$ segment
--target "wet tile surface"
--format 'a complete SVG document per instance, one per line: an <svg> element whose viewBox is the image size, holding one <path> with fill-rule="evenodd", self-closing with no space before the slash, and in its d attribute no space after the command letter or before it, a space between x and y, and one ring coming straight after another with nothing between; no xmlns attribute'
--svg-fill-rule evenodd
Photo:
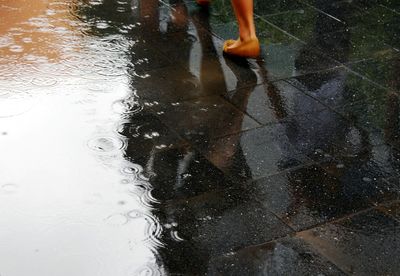
<svg viewBox="0 0 400 276"><path fill-rule="evenodd" d="M396 76L397 76L400 69L400 55L396 54L390 58L379 58L371 60L364 61L359 63L353 64L349 66L351 69L366 77L380 85L391 90L398 92L400 91L400 85Z"/></svg>
<svg viewBox="0 0 400 276"><path fill-rule="evenodd" d="M224 138L207 141L199 141L196 145L206 157L209 160L216 166L234 179L251 180L278 173L278 172L297 167L312 161L297 151L288 141L286 134L286 124L282 123L264 127L248 131L241 134L234 135Z"/></svg>
<svg viewBox="0 0 400 276"><path fill-rule="evenodd" d="M296 88L286 82L281 81L259 85L254 87L248 87L234 91L233 91L226 95L226 99L238 108L253 118L258 122L262 124L265 124L288 120L296 116L316 113L325 109L326 107L316 100L311 97L306 95Z"/></svg>
<svg viewBox="0 0 400 276"><path fill-rule="evenodd" d="M345 272L353 274L359 274L378 275L382 274L391 275L396 275L400 268L398 261L391 257L393 253L398 255L399 245L398 235L400 226L398 221L391 217L375 210L374 210L331 224L305 232L300 233L299 236L316 247L318 250L332 262L342 268Z"/></svg>
<svg viewBox="0 0 400 276"><path fill-rule="evenodd" d="M233 275L322 275L346 275L331 263L313 251L311 247L297 238L287 238L271 242L264 245L242 250L234 254L222 257L215 260L212 264L209 272L214 274Z"/></svg>
<svg viewBox="0 0 400 276"><path fill-rule="evenodd" d="M242 132L251 129L256 128L260 125L248 116L220 97L214 96L212 97L204 97L194 100L180 102L164 103L159 103L152 106L154 113L160 120L166 124L173 130L194 143L199 142L203 142L222 137Z"/></svg>
<svg viewBox="0 0 400 276"><path fill-rule="evenodd" d="M244 188L234 184L230 184L231 188L227 190L216 190L180 201L170 201L164 206L160 206L157 215L167 224L176 226L166 229L163 242L167 245L165 249L160 251L168 262L169 273L194 274L204 274L209 273L208 266L215 258L224 254L229 254L242 248L255 245L280 237L285 236L292 231L291 229L271 213L262 205L251 198ZM256 219L260 223L253 223Z"/></svg>
<svg viewBox="0 0 400 276"><path fill-rule="evenodd" d="M3 175L0 181L0 275L28 275L34 273L45 276L102 275L398 275L400 212L400 103L399 66L400 4L394 0L283 0L275 1L255 0L255 22L262 49L261 58L244 60L228 58L221 53L224 40L238 37L238 26L229 0L213 0L209 8L199 7L195 0L73 1L38 0L34 1L17 0L0 2L0 167Z"/></svg>
<svg viewBox="0 0 400 276"><path fill-rule="evenodd" d="M254 199L259 200L279 217L298 231L316 226L358 211L373 206L373 200L380 199L390 200L389 195L396 199L399 195L399 189L394 185L377 181L359 181L336 174L331 170L325 170L321 167L317 166L307 166L307 167L296 169L274 176L262 179L257 181L252 184L257 191Z"/></svg>
<svg viewBox="0 0 400 276"><path fill-rule="evenodd" d="M400 201L395 201L379 207L379 209L380 211L393 217L397 220L400 220Z"/></svg>

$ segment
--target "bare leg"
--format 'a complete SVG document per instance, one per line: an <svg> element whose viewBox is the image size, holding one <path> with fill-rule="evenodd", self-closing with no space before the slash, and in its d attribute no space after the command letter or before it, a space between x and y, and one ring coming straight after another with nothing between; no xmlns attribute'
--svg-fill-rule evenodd
<svg viewBox="0 0 400 276"><path fill-rule="evenodd" d="M232 4L239 26L239 37L236 41L232 40L226 41L224 45L224 52L228 54L237 56L242 57L255 57L259 56L260 52L260 47L258 39L256 35L254 20L253 9L253 0L231 0Z"/></svg>

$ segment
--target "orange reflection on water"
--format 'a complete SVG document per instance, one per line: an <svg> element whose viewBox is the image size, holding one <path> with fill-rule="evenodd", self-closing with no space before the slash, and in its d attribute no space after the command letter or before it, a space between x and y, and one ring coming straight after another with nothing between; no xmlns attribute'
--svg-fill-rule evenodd
<svg viewBox="0 0 400 276"><path fill-rule="evenodd" d="M48 61L55 61L59 60L62 52L62 46L66 44L71 37L76 35L73 18L69 11L72 1L61 1L49 0L45 1L27 0L0 0L0 56L3 57L3 62L11 59L17 59L17 63L29 63L38 58L44 58Z"/></svg>

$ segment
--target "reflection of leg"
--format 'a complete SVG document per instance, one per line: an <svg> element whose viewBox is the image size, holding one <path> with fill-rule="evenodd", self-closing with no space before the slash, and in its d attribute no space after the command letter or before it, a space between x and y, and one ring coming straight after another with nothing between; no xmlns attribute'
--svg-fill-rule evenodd
<svg viewBox="0 0 400 276"><path fill-rule="evenodd" d="M224 168L225 171L229 171L235 163L240 164L243 168L243 176L250 176L251 172L247 165L240 143L240 135L232 135L228 141L223 139L212 142L213 147L208 149L208 158L220 168ZM244 84L238 83L238 87L245 87L236 91L231 98L235 105L239 110L247 110L248 100L256 85L257 76L255 74L250 68L248 63L242 64L240 65L245 68L239 69L237 65L227 61L228 66L236 76L239 81L245 79L253 84L246 86ZM241 132L245 113L241 112L233 116L231 114L221 113L224 122L227 122L224 132L237 134Z"/></svg>
<svg viewBox="0 0 400 276"><path fill-rule="evenodd" d="M177 25L180 29L184 29L187 25L188 27L188 13L186 5L183 2L179 1L175 1L177 2L176 4L174 0L174 8L171 13L172 17L172 22L173 22L176 27Z"/></svg>
<svg viewBox="0 0 400 276"><path fill-rule="evenodd" d="M231 0L232 4L239 26L239 39L235 40L229 40L225 42L224 48L224 52L228 54L237 56L242 57L257 57L260 53L260 47L258 39L256 35L253 14L253 0Z"/></svg>
<svg viewBox="0 0 400 276"><path fill-rule="evenodd" d="M151 27L154 29L158 29L159 21L159 4L158 0L149 0L145 1L141 1L140 4L140 13L141 19L146 26Z"/></svg>
<svg viewBox="0 0 400 276"><path fill-rule="evenodd" d="M196 11L192 13L192 17L194 18L193 22L196 28L197 33L197 37L201 47L201 57L200 64L199 79L201 84L202 92L209 95L212 90L219 94L224 93L227 89L226 87L224 75L221 64L217 56L217 52L214 45L213 38L212 34L206 30L211 29L209 21L209 15L208 11Z"/></svg>

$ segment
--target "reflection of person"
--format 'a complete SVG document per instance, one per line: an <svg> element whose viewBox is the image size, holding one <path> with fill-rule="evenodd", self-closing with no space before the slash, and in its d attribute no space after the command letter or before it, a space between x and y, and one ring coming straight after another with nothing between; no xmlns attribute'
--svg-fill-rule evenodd
<svg viewBox="0 0 400 276"><path fill-rule="evenodd" d="M260 48L259 41L256 35L253 13L253 0L232 0L232 4L239 26L239 38L236 40L226 40L223 49L226 54L241 57L251 57L253 58L259 56L260 52ZM197 0L198 5L208 5L212 0Z"/></svg>

